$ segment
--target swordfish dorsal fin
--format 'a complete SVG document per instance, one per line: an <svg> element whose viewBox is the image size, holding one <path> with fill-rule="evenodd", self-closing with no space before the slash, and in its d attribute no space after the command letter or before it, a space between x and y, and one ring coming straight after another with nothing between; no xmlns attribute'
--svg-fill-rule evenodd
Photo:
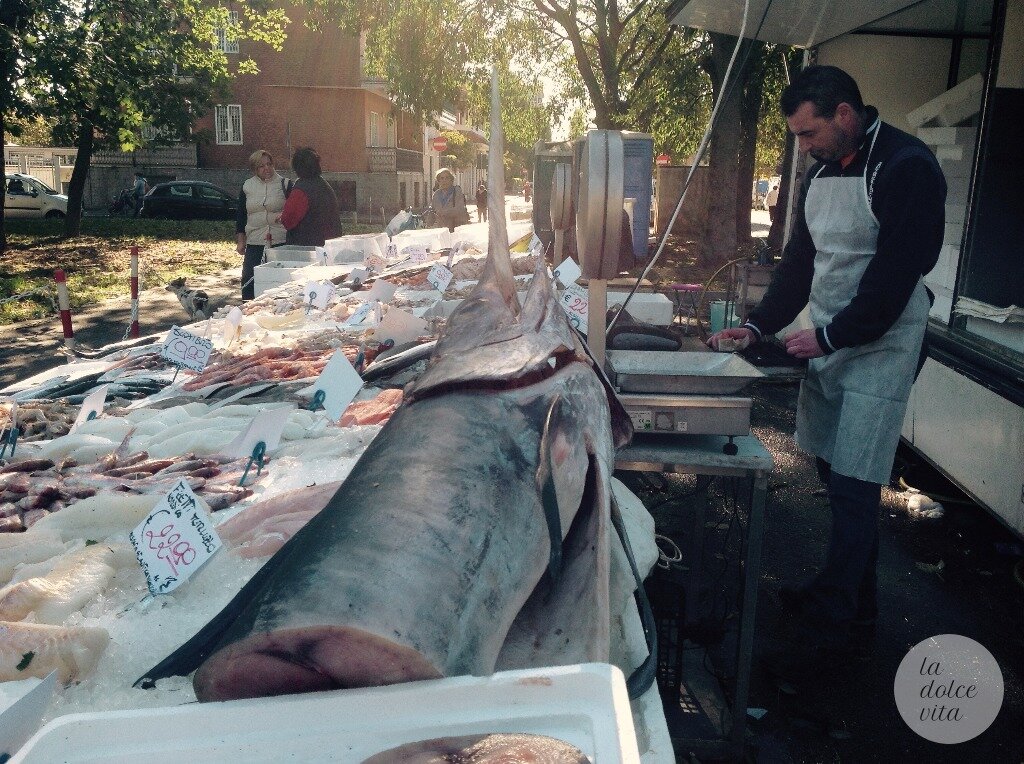
<svg viewBox="0 0 1024 764"><path fill-rule="evenodd" d="M498 290L511 310L518 315L520 308L513 275L506 225L504 193L505 185L504 158L504 138L500 107L497 67L492 67L491 80L491 106L487 184L488 190L488 253L484 269L480 279L481 284L489 283Z"/></svg>

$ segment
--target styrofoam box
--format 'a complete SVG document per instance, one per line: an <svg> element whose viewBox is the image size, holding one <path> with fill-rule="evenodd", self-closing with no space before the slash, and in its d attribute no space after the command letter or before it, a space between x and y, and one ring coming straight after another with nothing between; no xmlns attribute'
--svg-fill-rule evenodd
<svg viewBox="0 0 1024 764"><path fill-rule="evenodd" d="M254 267L254 293L257 297L264 291L290 282L292 271L299 268L303 268L310 265L309 261L300 262L284 261L273 261Z"/></svg>
<svg viewBox="0 0 1024 764"><path fill-rule="evenodd" d="M620 670L606 663L501 672L489 677L461 677L372 688L116 712L74 714L56 718L35 734L10 762L124 762L152 764L179 764L183 761L247 762L338 761L355 764L376 753L403 744L432 738L499 732L515 732L548 735L575 745L597 764L639 764L639 755L625 681Z"/></svg>
<svg viewBox="0 0 1024 764"><path fill-rule="evenodd" d="M324 246L329 262L340 263L349 263L362 262L368 257L374 255L383 257L388 240L387 234L382 233L366 234L349 235L326 240Z"/></svg>

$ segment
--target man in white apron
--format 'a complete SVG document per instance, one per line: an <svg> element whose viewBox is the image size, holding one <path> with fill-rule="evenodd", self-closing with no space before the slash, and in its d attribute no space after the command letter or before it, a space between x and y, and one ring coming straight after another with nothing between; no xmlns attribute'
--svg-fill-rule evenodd
<svg viewBox="0 0 1024 764"><path fill-rule="evenodd" d="M811 652L833 659L873 636L876 615L875 576L878 548L878 513L881 485L888 483L910 390L918 370L931 297L921 279L936 264L943 237L946 184L932 153L918 139L880 121L877 110L864 105L855 80L836 67L816 66L804 70L782 93L781 108L801 147L817 160L803 180L793 232L763 300L743 327L723 330L708 339L714 349L723 337L754 342L790 324L807 304L814 327L785 336L787 352L808 362L807 377L801 385L797 411L796 442L815 458L830 499L833 520L824 569L808 584L779 591L781 604L804 624L803 650L798 650L791 664L814 672L817 663L802 653Z"/></svg>

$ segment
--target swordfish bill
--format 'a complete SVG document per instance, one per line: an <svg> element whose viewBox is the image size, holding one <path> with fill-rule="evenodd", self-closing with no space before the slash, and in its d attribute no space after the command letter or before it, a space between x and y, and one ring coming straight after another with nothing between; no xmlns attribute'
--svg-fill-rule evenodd
<svg viewBox="0 0 1024 764"><path fill-rule="evenodd" d="M542 261L521 306L516 294L505 227L503 149L496 79L493 75L489 172L489 235L487 264L475 292L454 312L421 377L407 388L403 404L375 438L327 506L274 555L208 625L135 683L146 687L162 677L191 674L198 699L207 701L376 685L468 674L486 675L501 667L608 660L609 626L608 598L610 477L614 455L613 432L628 437L629 423L620 406L611 411L606 391L578 345Z"/></svg>

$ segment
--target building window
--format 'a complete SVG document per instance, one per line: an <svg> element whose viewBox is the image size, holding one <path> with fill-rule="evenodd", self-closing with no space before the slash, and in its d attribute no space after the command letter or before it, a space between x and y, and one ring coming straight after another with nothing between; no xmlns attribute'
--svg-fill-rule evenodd
<svg viewBox="0 0 1024 764"><path fill-rule="evenodd" d="M369 133L369 145L372 147L376 147L380 145L380 138L379 134L380 130L380 117L381 115L375 112L370 112Z"/></svg>
<svg viewBox="0 0 1024 764"><path fill-rule="evenodd" d="M217 144L242 144L242 122L241 105L216 105L215 110L216 140Z"/></svg>
<svg viewBox="0 0 1024 764"><path fill-rule="evenodd" d="M239 45L238 40L235 34L239 21L239 15L237 11L228 11L229 27L217 27L218 46L224 53L239 54Z"/></svg>
<svg viewBox="0 0 1024 764"><path fill-rule="evenodd" d="M393 148L397 146L397 126L394 119L389 119L387 123L387 146Z"/></svg>

